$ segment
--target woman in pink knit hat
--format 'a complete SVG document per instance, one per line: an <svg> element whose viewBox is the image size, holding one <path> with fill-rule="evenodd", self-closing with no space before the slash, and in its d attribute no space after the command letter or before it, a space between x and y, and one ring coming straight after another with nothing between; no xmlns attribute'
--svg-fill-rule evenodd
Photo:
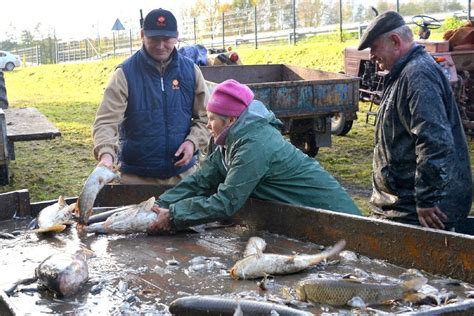
<svg viewBox="0 0 474 316"><path fill-rule="evenodd" d="M215 86L207 106L208 126L217 148L214 152L210 154L199 171L183 179L173 188L162 194L153 209L159 214L148 233L159 233L184 229L190 226L229 218L242 207L249 197L265 200L279 201L290 204L313 207L359 215L359 210L344 189L317 161L303 153L284 138L280 132L283 123L258 100L254 100L254 95L250 88L234 80L227 80Z"/></svg>

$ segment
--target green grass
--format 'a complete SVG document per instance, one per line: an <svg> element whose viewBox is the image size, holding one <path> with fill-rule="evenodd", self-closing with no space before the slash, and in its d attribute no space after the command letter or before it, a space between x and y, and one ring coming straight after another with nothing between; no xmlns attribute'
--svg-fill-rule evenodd
<svg viewBox="0 0 474 316"><path fill-rule="evenodd" d="M75 196L79 194L85 180L96 164L92 154L91 128L97 108L101 101L104 89L114 69L125 57L100 61L76 64L47 65L23 68L5 74L10 107L36 107L52 121L62 133L62 137L49 141L19 142L15 143L16 160L12 161L9 166L12 177L9 185L0 187L0 193L20 189L29 189L32 201L55 199L60 195ZM326 169L334 175L346 187L361 209L367 210L367 202L371 189L371 170L374 126L365 123L365 114L369 105L361 102L358 118L349 134L343 137L333 137L333 146L329 148L321 148L317 158ZM337 36L323 38L319 37L303 40L296 45L269 45L256 50L248 46L242 46L237 49L244 64L253 64L282 63L320 69L325 71L338 72L343 70L343 47L357 44L357 40L349 40L343 43L339 43ZM473 142L470 142L470 151L474 149Z"/></svg>

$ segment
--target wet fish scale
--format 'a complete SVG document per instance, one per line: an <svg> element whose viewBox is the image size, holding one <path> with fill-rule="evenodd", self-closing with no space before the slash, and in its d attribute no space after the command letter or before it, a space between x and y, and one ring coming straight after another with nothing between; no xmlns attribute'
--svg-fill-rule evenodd
<svg viewBox="0 0 474 316"><path fill-rule="evenodd" d="M301 281L296 290L298 298L303 301L308 301L314 303L318 303L334 305L346 305L349 300L358 295L367 304L379 304L391 300L403 298L406 289L400 284L365 284L344 280L320 279Z"/></svg>

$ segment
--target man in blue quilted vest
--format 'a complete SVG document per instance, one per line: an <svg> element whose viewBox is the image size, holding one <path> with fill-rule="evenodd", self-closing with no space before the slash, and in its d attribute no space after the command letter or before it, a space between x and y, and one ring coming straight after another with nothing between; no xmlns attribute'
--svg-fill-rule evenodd
<svg viewBox="0 0 474 316"><path fill-rule="evenodd" d="M130 184L166 184L173 185L186 176L197 171L197 151L208 143L209 137L205 105L209 97L209 93L200 69L189 59L178 54L175 45L178 40L177 21L171 12L160 8L153 10L145 17L141 31L142 48L117 67L106 88L103 100L97 112L93 128L94 154L99 163L109 167L116 163L120 165L121 183Z"/></svg>

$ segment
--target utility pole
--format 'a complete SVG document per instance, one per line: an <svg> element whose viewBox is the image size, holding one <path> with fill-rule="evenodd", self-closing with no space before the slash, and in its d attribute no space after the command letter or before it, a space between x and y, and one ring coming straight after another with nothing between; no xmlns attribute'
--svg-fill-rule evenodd
<svg viewBox="0 0 474 316"><path fill-rule="evenodd" d="M339 22L340 38L340 42L343 42L342 19L342 0L339 0Z"/></svg>
<svg viewBox="0 0 474 316"><path fill-rule="evenodd" d="M296 0L293 0L293 45L296 45Z"/></svg>

